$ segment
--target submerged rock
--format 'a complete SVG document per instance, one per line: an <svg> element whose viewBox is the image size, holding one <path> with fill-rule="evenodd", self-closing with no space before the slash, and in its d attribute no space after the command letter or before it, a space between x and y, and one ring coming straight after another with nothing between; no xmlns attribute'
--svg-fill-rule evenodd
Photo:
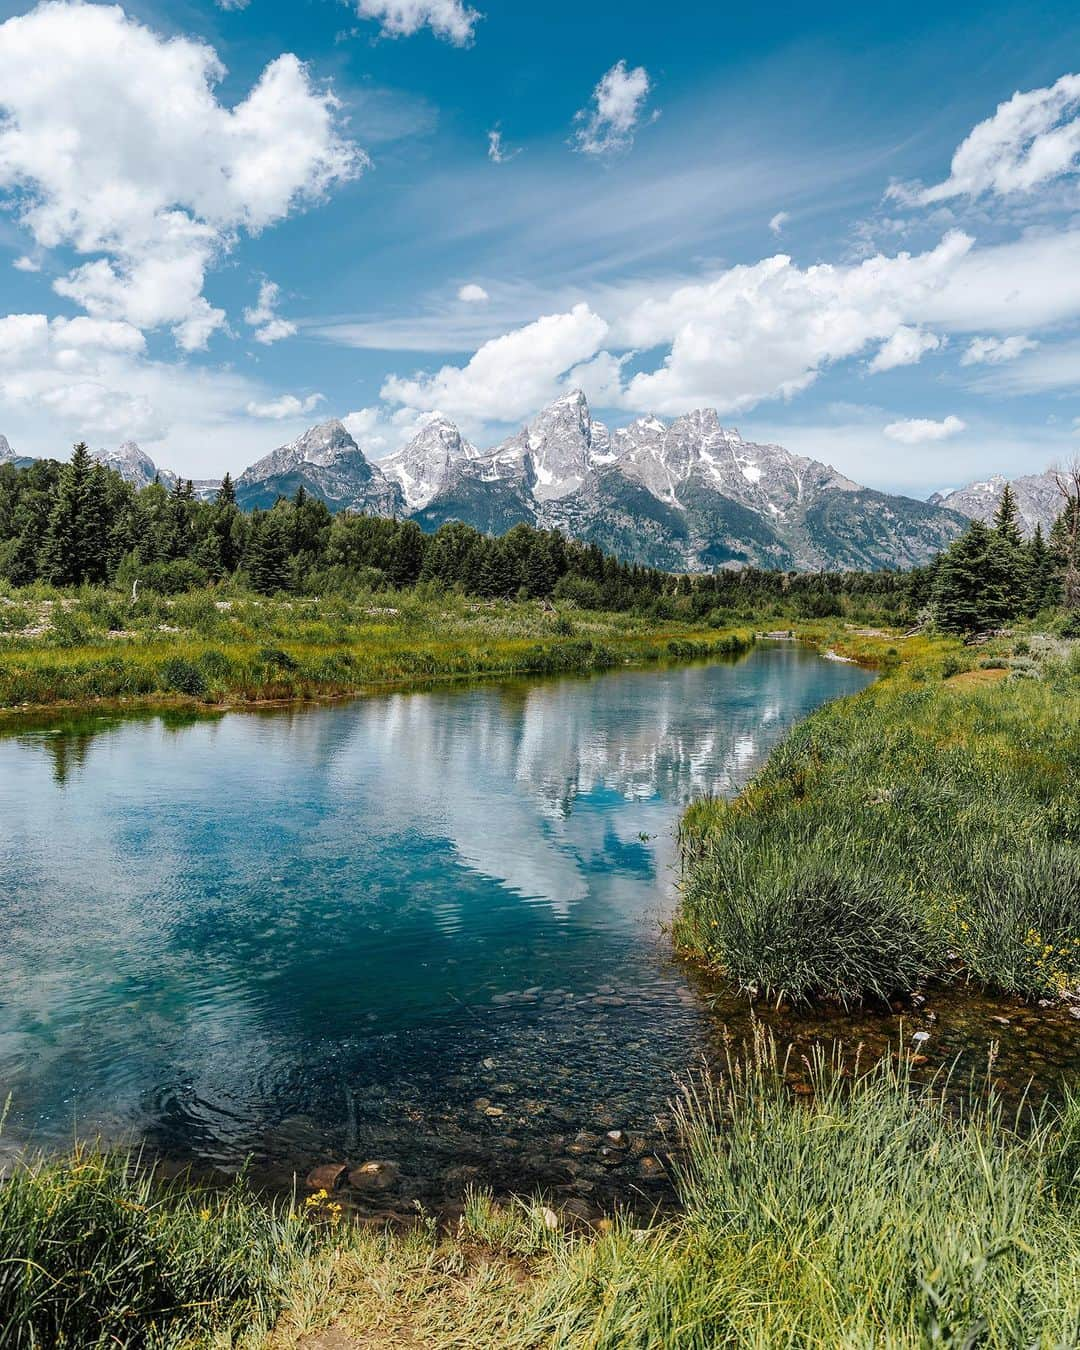
<svg viewBox="0 0 1080 1350"><path fill-rule="evenodd" d="M347 1174L350 1186L357 1190L376 1191L385 1190L396 1184L400 1177L400 1166L391 1160L372 1160L363 1163Z"/></svg>
<svg viewBox="0 0 1080 1350"><path fill-rule="evenodd" d="M305 1183L308 1189L315 1191L321 1190L332 1191L343 1185L348 1173L348 1165L342 1162L325 1164L315 1167L308 1175Z"/></svg>

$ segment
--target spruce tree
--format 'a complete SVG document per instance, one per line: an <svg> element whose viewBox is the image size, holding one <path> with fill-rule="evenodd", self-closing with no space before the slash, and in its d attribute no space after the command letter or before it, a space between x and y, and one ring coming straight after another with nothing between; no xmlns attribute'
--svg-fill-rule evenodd
<svg viewBox="0 0 1080 1350"><path fill-rule="evenodd" d="M1033 615L1057 603L1058 598L1053 556L1043 534L1041 523L1037 523L1026 552L1027 574L1028 613Z"/></svg>
<svg viewBox="0 0 1080 1350"><path fill-rule="evenodd" d="M107 544L104 499L105 486L104 471L94 463L85 442L76 445L71 459L61 472L55 502L42 546L40 569L42 575L54 585L80 585L87 582L99 583L105 580L107 564Z"/></svg>
<svg viewBox="0 0 1080 1350"><path fill-rule="evenodd" d="M935 582L934 609L936 622L943 630L966 635L996 627L1006 615L1008 606L1002 583L1002 556L1006 547L982 521L973 520L964 534L954 541L941 557Z"/></svg>
<svg viewBox="0 0 1080 1350"><path fill-rule="evenodd" d="M260 513L253 519L244 562L252 589L267 596L286 588L288 579L288 559L286 535L279 515L273 511L267 513Z"/></svg>

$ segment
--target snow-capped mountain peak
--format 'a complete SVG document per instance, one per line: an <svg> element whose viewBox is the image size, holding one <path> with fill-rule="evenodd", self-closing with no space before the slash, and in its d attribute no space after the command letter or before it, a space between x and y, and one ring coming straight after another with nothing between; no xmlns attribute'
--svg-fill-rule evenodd
<svg viewBox="0 0 1080 1350"><path fill-rule="evenodd" d="M358 445L340 420L332 419L310 428L293 441L274 450L244 471L237 483L259 482L271 477L294 472L304 464L326 469L335 465L343 455L360 453Z"/></svg>
<svg viewBox="0 0 1080 1350"><path fill-rule="evenodd" d="M456 425L441 415L436 415L427 421L414 438L405 446L379 462L379 467L386 476L400 485L407 505L412 510L422 509L450 482L455 466L462 462L475 460L481 454L473 445L462 437Z"/></svg>
<svg viewBox="0 0 1080 1350"><path fill-rule="evenodd" d="M0 435L0 463L9 462L13 461L18 457L17 453L13 450L6 436Z"/></svg>
<svg viewBox="0 0 1080 1350"><path fill-rule="evenodd" d="M1064 499L1055 471L1049 469L1042 473L1020 476L1011 481L1022 531L1029 536L1034 533L1036 524L1041 525L1044 532L1048 532L1064 508ZM1008 480L1004 475L994 474L986 479L973 482L963 487L933 494L929 499L930 504L945 507L971 519L991 521L999 504Z"/></svg>
<svg viewBox="0 0 1080 1350"><path fill-rule="evenodd" d="M118 473L138 490L148 486L158 479L166 488L172 488L176 482L176 475L171 471L158 468L153 460L132 439L121 443L116 449L95 451L92 456L97 462Z"/></svg>

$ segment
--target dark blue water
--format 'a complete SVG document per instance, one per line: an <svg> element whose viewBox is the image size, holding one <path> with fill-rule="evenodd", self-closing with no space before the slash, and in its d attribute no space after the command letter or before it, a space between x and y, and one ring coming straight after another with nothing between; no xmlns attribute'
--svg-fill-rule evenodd
<svg viewBox="0 0 1080 1350"><path fill-rule="evenodd" d="M659 930L674 895L674 830L682 806L696 795L737 791L789 726L827 699L863 688L867 673L790 646L764 647L735 663L386 695L328 707L230 715L181 723L151 717L11 736L0 740L0 1090L13 1098L5 1137L61 1145L77 1133L143 1141L161 1154L228 1171L247 1158L271 1181L326 1158L394 1157L405 1169L397 1200L432 1199L478 1176L498 1184L563 1186L584 1197L606 1194L615 1171L564 1153L575 1133L623 1125L651 1131L678 1074L700 1055L712 1017Z"/></svg>

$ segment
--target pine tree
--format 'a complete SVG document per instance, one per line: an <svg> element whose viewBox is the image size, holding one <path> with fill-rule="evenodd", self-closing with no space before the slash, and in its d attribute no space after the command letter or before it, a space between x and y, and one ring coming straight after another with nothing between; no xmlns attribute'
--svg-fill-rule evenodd
<svg viewBox="0 0 1080 1350"><path fill-rule="evenodd" d="M944 630L960 634L969 634L995 628L1015 612L1010 594L1010 552L1007 544L982 522L974 519L964 534L954 541L941 557L935 582L934 607L936 623Z"/></svg>
<svg viewBox="0 0 1080 1350"><path fill-rule="evenodd" d="M1050 544L1056 578L1064 607L1070 611L1080 610L1080 461L1076 461L1067 472L1059 473L1056 479L1064 501L1064 508L1051 529Z"/></svg>
<svg viewBox="0 0 1080 1350"><path fill-rule="evenodd" d="M1027 547L1026 555L1027 567L1027 592L1028 596L1027 613L1034 615L1058 602L1058 591L1052 553L1046 542L1041 524L1037 522L1033 536Z"/></svg>
<svg viewBox="0 0 1080 1350"><path fill-rule="evenodd" d="M1011 484L1006 482L993 519L993 528L998 537L1015 547L1020 548L1023 542L1015 496Z"/></svg>
<svg viewBox="0 0 1080 1350"><path fill-rule="evenodd" d="M285 588L288 580L288 557L286 536L279 514L272 512L259 514L253 519L244 562L252 588L262 594L271 595Z"/></svg>
<svg viewBox="0 0 1080 1350"><path fill-rule="evenodd" d="M99 583L105 580L107 567L107 545L104 503L105 475L91 458L87 445L81 442L76 445L71 459L61 472L55 501L42 547L40 569L43 576L54 585L80 585L86 582Z"/></svg>

